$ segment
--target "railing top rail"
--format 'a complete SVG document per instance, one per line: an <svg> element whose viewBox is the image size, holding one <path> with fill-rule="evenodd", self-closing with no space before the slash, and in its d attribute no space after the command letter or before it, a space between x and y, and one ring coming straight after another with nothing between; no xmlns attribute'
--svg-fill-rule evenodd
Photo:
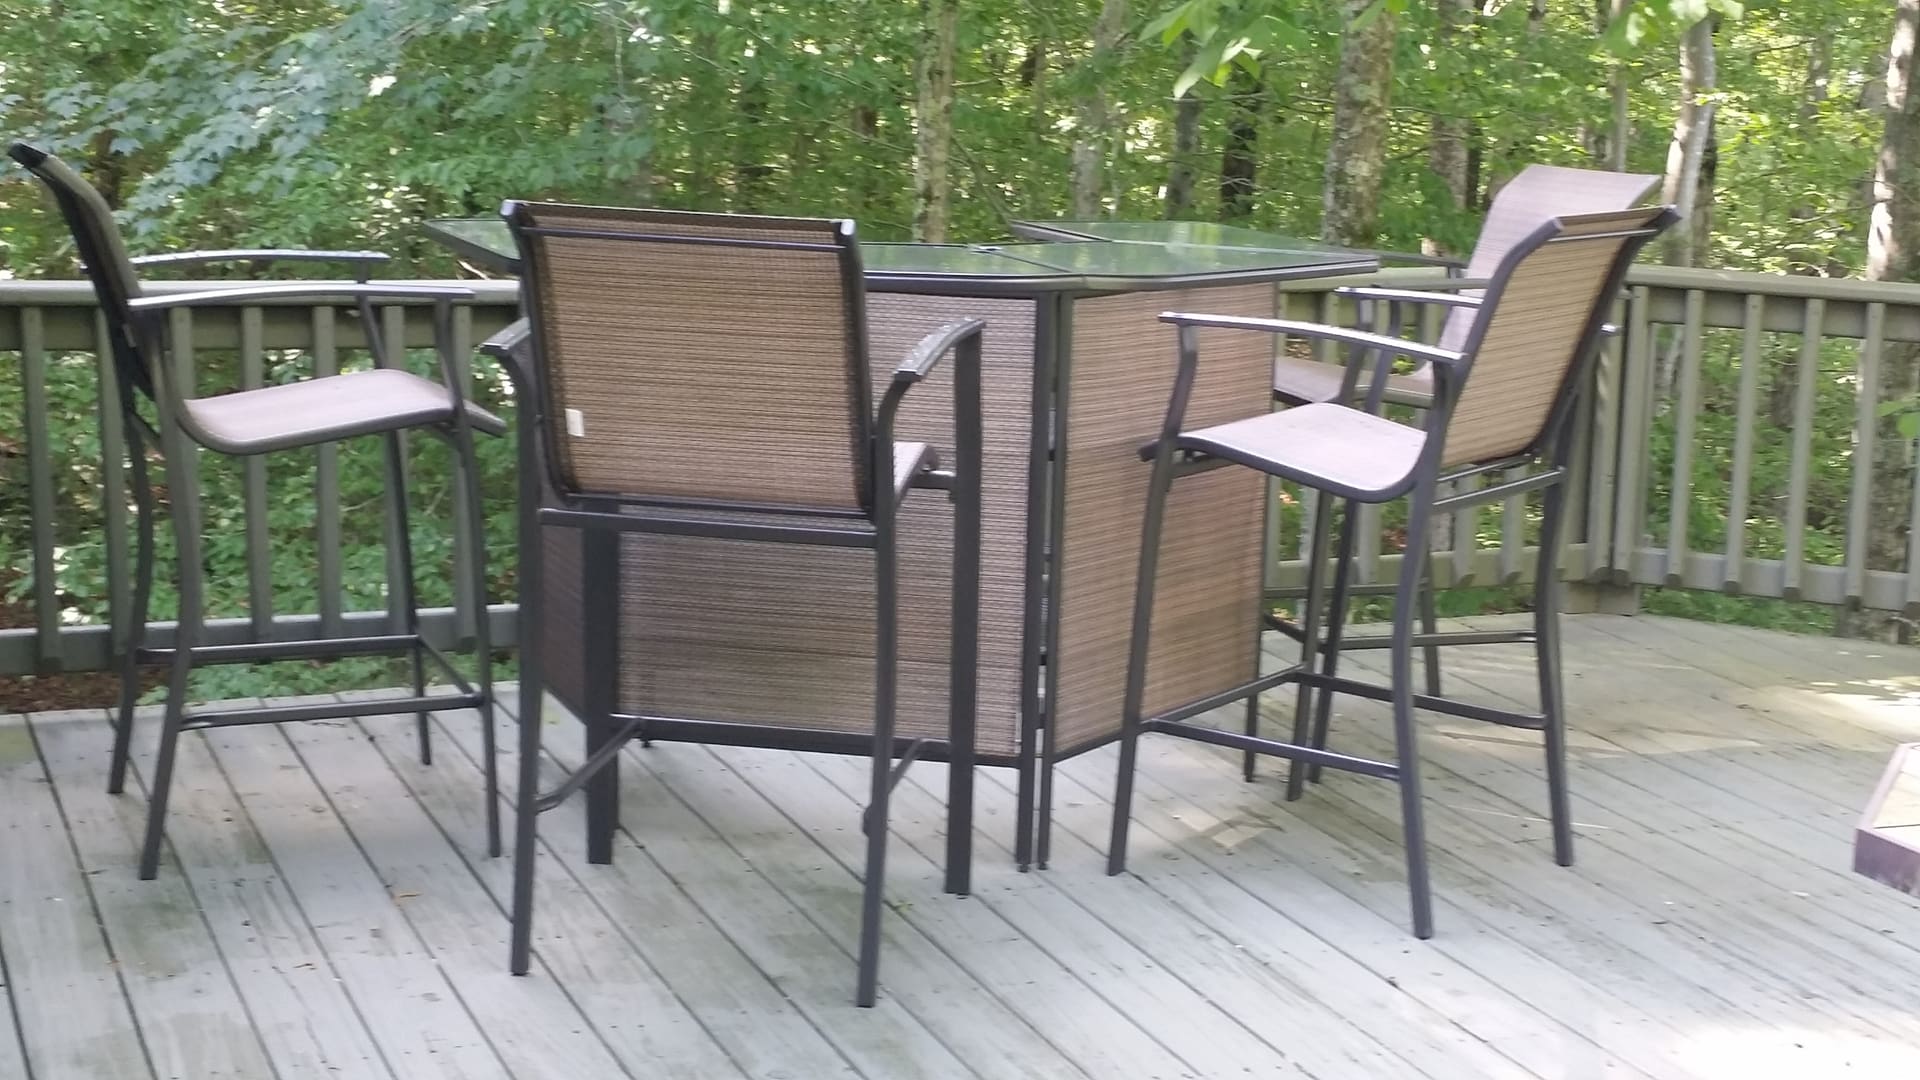
<svg viewBox="0 0 1920 1080"><path fill-rule="evenodd" d="M1658 290L1698 290L1703 292L1861 303L1875 303L1920 307L1920 284L1743 271L1640 265L1631 268L1626 284ZM1431 268L1388 268L1363 277L1371 282L1417 281L1442 276ZM1324 293L1354 279L1313 279L1281 283L1280 288L1287 292Z"/></svg>
<svg viewBox="0 0 1920 1080"><path fill-rule="evenodd" d="M97 307L97 298L90 284L83 280L0 280L0 307ZM455 302L476 305L517 304L518 284L513 280L487 280L394 278L375 283L397 282L412 286L447 286L467 289L474 294L473 299ZM209 280L148 281L142 284L151 295L163 295L204 291L210 287L235 286L258 283L254 278ZM316 301L311 297L292 297L281 299L262 299L245 305L267 307L278 306L311 307ZM273 279L293 284L307 284L307 279ZM396 303L432 303L428 300L391 302Z"/></svg>

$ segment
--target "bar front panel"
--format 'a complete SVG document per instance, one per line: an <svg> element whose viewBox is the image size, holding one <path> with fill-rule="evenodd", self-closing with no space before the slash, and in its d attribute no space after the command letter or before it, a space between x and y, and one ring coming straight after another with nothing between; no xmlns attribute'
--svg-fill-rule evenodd
<svg viewBox="0 0 1920 1080"><path fill-rule="evenodd" d="M1273 316L1276 292L1270 283L1087 298L1073 303L1065 396L1063 497L1055 699L1050 711L1060 755L1112 739L1119 729L1149 466L1137 454L1163 422L1177 362L1176 332L1155 317L1167 309L1256 316ZM1230 467L1177 480L1167 506L1156 595L1145 707L1148 715L1225 690L1257 673L1256 628L1261 598L1264 480L1251 470ZM1202 330L1199 370L1185 425L1191 428L1257 415L1271 407L1273 339L1257 332Z"/></svg>

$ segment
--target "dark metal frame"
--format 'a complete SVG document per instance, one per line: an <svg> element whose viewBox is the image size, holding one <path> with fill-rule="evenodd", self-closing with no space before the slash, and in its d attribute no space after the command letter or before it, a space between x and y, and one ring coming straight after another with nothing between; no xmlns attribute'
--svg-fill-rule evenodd
<svg viewBox="0 0 1920 1080"><path fill-rule="evenodd" d="M546 378L537 249L526 237L545 234L520 205L510 202L502 209L520 245L526 309L537 314L482 346L501 360L515 385L519 408L520 510L521 664L518 777L510 971L524 975L530 967L536 817L581 789L588 793L588 861L610 862L618 812L617 773L620 748L633 739L706 742L849 752L859 736L813 729L722 723L697 718L620 713L616 708L618 537L624 533L668 534L863 549L875 552L876 602L874 729L865 746L872 759L870 798L863 819L867 848L855 1003L866 1008L876 1000L890 792L916 758L945 757L949 766L948 889L963 894L970 886L981 495L981 320L961 320L927 334L900 363L875 409L866 380L864 288L852 221L835 222L834 245L700 237L703 244L834 251L839 261L860 418L856 425L866 443L858 471L863 510L856 513L704 502L690 515L688 500L570 491L557 470L553 426L538 386ZM944 744L895 736L897 643L897 509L912 489L947 491L955 507L949 738ZM543 650L538 629L544 596L544 528L581 529L586 590L587 701L585 761L545 794L539 786L544 691ZM930 460L904 491L894 489L894 421L903 399L949 352L955 356L955 465L946 471ZM601 239L641 242L669 238L609 231Z"/></svg>
<svg viewBox="0 0 1920 1080"><path fill-rule="evenodd" d="M1138 739L1149 731L1291 760L1287 797L1298 798L1304 770L1328 767L1396 781L1400 789L1413 931L1422 940L1432 935L1433 926L1414 711L1418 708L1544 732L1555 861L1570 866L1573 855L1565 772L1564 705L1560 676L1557 553L1573 434L1570 417L1595 355L1607 306L1597 301L1577 341L1556 399L1533 443L1509 458L1452 473L1458 475L1511 464L1532 463L1539 469L1529 477L1444 499L1436 498L1448 421L1491 320L1479 319L1459 354L1360 330L1289 321L1169 313L1161 317L1179 328L1177 377L1160 435L1141 455L1152 463L1133 620L1108 868L1110 875L1124 871ZM1198 366L1198 332L1201 327L1234 328L1348 343L1375 355L1375 386L1380 386L1395 355L1412 355L1434 363L1437 389L1420 458L1402 481L1382 490L1361 490L1300 474L1288 477L1351 501L1377 503L1409 496L1408 546L1400 568L1399 597L1417 597L1423 581L1427 527L1434 512L1532 490L1543 490L1546 502L1536 587L1534 640L1542 702L1540 713L1520 713L1414 692L1411 650L1423 641L1413 633L1413 604L1396 604L1390 638L1390 682L1384 687L1337 676L1338 638L1319 667L1320 560L1331 524L1323 513L1315 522L1299 663L1149 718L1142 715L1152 608L1164 510L1172 482L1178 477L1236 463L1283 476L1272 464L1183 443L1181 429ZM1392 702L1396 761L1376 761L1327 750L1326 718L1333 692ZM1644 227L1612 233L1566 234L1561 220L1546 223L1510 253L1489 286L1482 310L1493 312L1521 260L1545 244L1625 237L1599 296L1612 297L1641 246L1676 220L1668 209ZM1250 716L1246 735L1187 722L1198 715L1242 699L1256 704L1261 693L1291 683L1300 688L1290 741L1258 737L1256 716ZM1335 577L1334 611L1343 611L1347 560L1343 558ZM1347 514L1341 553L1349 556L1357 515ZM1509 639L1504 635L1484 635L1473 643Z"/></svg>
<svg viewBox="0 0 1920 1080"><path fill-rule="evenodd" d="M467 520L459 524L476 539L471 569L474 595L484 607L485 585L480 494L471 423L452 355L452 303L472 293L455 287L368 284L368 269L387 257L377 252L316 252L244 249L128 258L120 247L109 209L84 179L51 155L26 143L13 143L8 155L47 184L74 237L78 255L101 303L115 360L115 389L125 428L137 520L134 591L126 622L116 635L121 682L108 789L114 795L124 791L141 665L166 664L169 676L139 871L142 880L156 877L178 739L186 730L414 712L423 760L431 761L427 712L474 707L482 720L489 854L500 852L489 620L484 609L474 619L477 677L470 683L420 631L406 518L404 451L398 430L384 433L390 499L397 515L393 612L389 634L232 644L197 644L204 631L197 451L212 443L183 406L193 395L191 376L173 350L166 320L175 312L279 299L352 302L378 367L392 363L375 320L374 301L407 300L432 302L441 378L451 401L448 422L418 426L448 441L466 498ZM378 655L408 655L413 670L409 698L195 712L186 707L193 664ZM136 268L189 266L225 262L344 261L355 266L355 283L308 282L255 285L152 297L139 295ZM162 457L178 565L178 617L169 648L145 646L155 561L155 506L147 459L150 450ZM427 695L424 675L429 661L456 686L453 694ZM148 423L137 404L142 396L152 402L155 421Z"/></svg>

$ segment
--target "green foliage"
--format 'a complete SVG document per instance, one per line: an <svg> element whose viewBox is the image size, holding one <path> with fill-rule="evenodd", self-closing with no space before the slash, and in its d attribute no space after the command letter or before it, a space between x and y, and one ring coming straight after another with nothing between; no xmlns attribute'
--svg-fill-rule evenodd
<svg viewBox="0 0 1920 1080"><path fill-rule="evenodd" d="M259 245L382 248L398 255L393 276L456 274L452 257L420 236L421 219L488 214L507 196L856 217L871 237L905 238L912 218L913 78L921 31L919 6L882 0L237 0L0 0L0 134L38 139L86 168L143 250ZM1673 45L1684 26L1718 18L1717 167L1709 263L1761 271L1842 274L1864 263L1864 182L1872 170L1888 10L1866 0L1740 4L1727 0L1638 0L1603 28L1592 4L1466 4L1471 17L1443 39L1439 5L1380 0L1397 18L1390 141L1380 218L1385 246L1463 251L1472 244L1488 192L1529 162L1589 163L1610 123L1609 80L1620 69L1628 87L1627 163L1634 171L1662 171L1678 81ZM1166 0L1136 5L1122 45L1095 65L1090 37L1100 0L978 0L963 7L958 54L953 237L978 242L1005 236L1010 219L1063 214L1080 98L1098 87L1116 119L1100 193L1106 214L1157 218L1174 153L1173 98L1198 102L1194 217L1218 216L1222 154L1245 138L1235 122L1250 107L1255 172L1245 225L1316 234L1342 7L1331 0ZM72 620L100 618L106 594L92 357L52 357L47 383L58 489L59 594ZM1730 336L1716 331L1704 354L1686 526L1697 551L1724 541L1738 352ZM1852 422L1851 352L1833 345L1822 354L1811 443L1808 558L1835 561L1842 547ZM314 609L315 461L280 454L269 467L270 570L281 611ZM376 446L347 448L338 460L346 607L381 607L381 474ZM0 175L0 276L71 276L71 247L37 191L16 170ZM207 477L213 615L245 615L240 474L214 468ZM444 449L416 445L416 544L428 603L450 597ZM30 587L24 454L0 452L0 587L18 600ZM1788 440L1756 443L1745 533L1754 554L1780 552ZM1463 124L1474 152L1474 197L1459 206L1426 162L1436 120ZM1655 425L1648 529L1663 538L1678 418L1667 408ZM481 446L495 511L511 496L509 443ZM1793 344L1769 343L1763 394L1785 375ZM0 379L0 415L21 415L19 378ZM493 550L511 550L510 515L489 515ZM482 399L511 408L496 374L476 374ZM309 360L274 353L269 378L293 378ZM232 358L210 357L209 380L232 377ZM1475 519L1480 536L1498 536L1498 509ZM495 590L511 586L496 560ZM1815 56L1828 66L1816 93Z"/></svg>

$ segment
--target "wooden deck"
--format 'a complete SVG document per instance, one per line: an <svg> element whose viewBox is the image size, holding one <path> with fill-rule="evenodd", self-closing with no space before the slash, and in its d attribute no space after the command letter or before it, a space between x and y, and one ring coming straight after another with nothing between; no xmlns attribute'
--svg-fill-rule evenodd
<svg viewBox="0 0 1920 1080"><path fill-rule="evenodd" d="M1114 757L1099 751L1065 768L1053 868L1021 876L1008 863L1009 777L983 769L976 895L940 894L941 771L918 765L899 793L881 1008L851 1007L863 764L853 760L672 745L627 752L626 832L611 868L583 863L578 801L544 820L537 972L524 980L505 975L507 861L484 858L473 727L449 716L435 767L418 765L405 719L224 731L184 742L167 864L151 884L133 875L142 802L103 795L108 731L101 713L0 719L0 1076L13 1078L770 1078L1527 1077L1920 1077L1920 901L1849 874L1851 830L1896 742L1920 740L1920 652L1649 618L1582 617L1567 622L1580 865L1561 870L1549 859L1535 740L1518 732L1430 718L1426 747L1440 933L1424 944L1407 935L1394 791L1380 782L1339 775L1295 805L1279 800L1278 764L1249 786L1231 756L1167 739L1146 742L1131 875L1109 880L1101 866ZM1452 653L1453 686L1487 698L1532 699L1524 651L1501 647ZM1347 702L1335 738L1343 748L1380 752L1383 710Z"/></svg>

